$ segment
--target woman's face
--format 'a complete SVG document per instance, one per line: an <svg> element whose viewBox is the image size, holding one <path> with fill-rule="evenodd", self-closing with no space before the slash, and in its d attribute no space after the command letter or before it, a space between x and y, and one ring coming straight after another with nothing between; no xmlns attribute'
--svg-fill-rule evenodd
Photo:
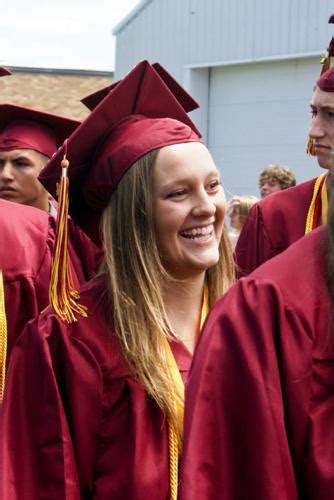
<svg viewBox="0 0 334 500"><path fill-rule="evenodd" d="M167 271L173 276L180 279L203 272L219 261L219 242L222 234L226 205L225 195L221 185L219 173L207 148L201 143L194 142L167 146L159 150L153 170L153 217L157 243L161 258Z"/></svg>

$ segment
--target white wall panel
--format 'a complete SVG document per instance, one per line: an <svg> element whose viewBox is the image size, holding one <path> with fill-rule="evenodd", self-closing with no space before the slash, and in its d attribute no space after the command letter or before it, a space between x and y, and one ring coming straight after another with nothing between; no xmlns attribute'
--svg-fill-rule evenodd
<svg viewBox="0 0 334 500"><path fill-rule="evenodd" d="M257 183L259 173L270 163L279 163L288 165L295 173L299 182L318 175L319 169L314 159L308 158L305 152L306 137L310 118L309 104L315 77L315 60L293 61L217 68L211 70L208 116L208 145L222 173L227 192L237 194L258 194Z"/></svg>

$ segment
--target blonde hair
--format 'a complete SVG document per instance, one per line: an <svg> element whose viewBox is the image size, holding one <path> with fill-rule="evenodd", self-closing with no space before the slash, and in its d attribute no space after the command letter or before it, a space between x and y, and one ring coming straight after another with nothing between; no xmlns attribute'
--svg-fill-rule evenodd
<svg viewBox="0 0 334 500"><path fill-rule="evenodd" d="M250 210L253 205L258 201L259 201L258 198L252 195L243 195L239 197L239 216L240 220L243 225L246 221Z"/></svg>
<svg viewBox="0 0 334 500"><path fill-rule="evenodd" d="M160 408L177 433L181 444L175 404L170 395L174 388L163 346L165 338L173 338L169 326L162 295L161 283L165 280L175 281L164 269L158 251L153 222L152 197L152 171L157 151L149 153L137 161L122 178L112 196L108 206L104 211L101 227L105 253L105 263L102 269L109 275L111 305L114 330L126 359L139 381ZM206 272L206 277L210 307L221 294L228 289L234 279L234 267L229 239L225 228L219 249L220 253L219 262Z"/></svg>

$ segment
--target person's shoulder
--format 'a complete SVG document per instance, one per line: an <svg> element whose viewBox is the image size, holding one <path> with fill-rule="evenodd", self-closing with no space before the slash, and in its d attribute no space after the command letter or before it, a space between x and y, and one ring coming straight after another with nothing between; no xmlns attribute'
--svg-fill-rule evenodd
<svg viewBox="0 0 334 500"><path fill-rule="evenodd" d="M326 279L326 226L321 226L289 246L285 251L266 262L254 271L245 279L260 282L265 280L269 280L276 284L282 291L285 296L299 300L307 295L314 294L320 297L327 296Z"/></svg>
<svg viewBox="0 0 334 500"><path fill-rule="evenodd" d="M21 240L23 236L26 238L42 237L47 235L51 225L51 220L49 215L43 211L32 207L4 200L0 200L0 221L1 233L14 240L15 238Z"/></svg>
<svg viewBox="0 0 334 500"><path fill-rule="evenodd" d="M27 206L10 202L4 200L0 200L0 231L2 243L0 247L0 266L9 280L19 275L23 275L36 276L47 254L50 261L50 250L53 246L55 233L52 218L46 213L41 210Z"/></svg>

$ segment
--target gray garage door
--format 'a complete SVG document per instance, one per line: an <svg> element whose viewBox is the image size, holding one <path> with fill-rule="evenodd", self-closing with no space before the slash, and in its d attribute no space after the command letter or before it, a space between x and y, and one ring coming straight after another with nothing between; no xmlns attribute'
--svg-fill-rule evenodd
<svg viewBox="0 0 334 500"><path fill-rule="evenodd" d="M315 160L308 158L305 152L306 138L310 116L309 105L313 87L319 68L319 62L313 59L266 63L212 68L209 73L208 131L208 145L221 171L228 196L235 194L258 194L257 183L259 172L269 163L283 163L293 169L299 182L318 175L320 171Z"/></svg>

